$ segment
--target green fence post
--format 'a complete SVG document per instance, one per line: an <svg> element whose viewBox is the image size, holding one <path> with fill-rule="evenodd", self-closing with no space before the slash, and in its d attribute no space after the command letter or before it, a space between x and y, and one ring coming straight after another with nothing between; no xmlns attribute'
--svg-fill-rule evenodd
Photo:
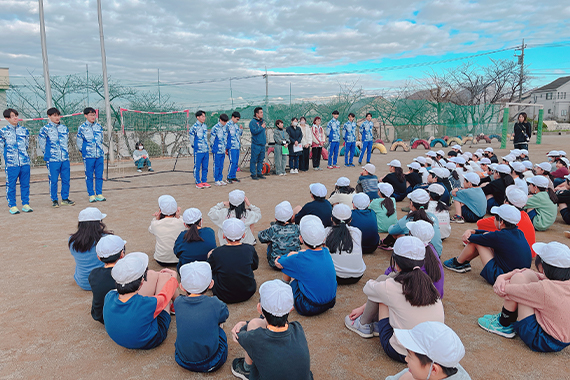
<svg viewBox="0 0 570 380"><path fill-rule="evenodd" d="M504 109L503 114L503 125L502 132L501 145L501 149L505 149L507 144L508 126L509 113L510 109L507 105Z"/></svg>
<svg viewBox="0 0 570 380"><path fill-rule="evenodd" d="M543 119L543 115L544 111L543 108L540 108L539 111L538 118L537 133L536 144L541 144L542 134Z"/></svg>

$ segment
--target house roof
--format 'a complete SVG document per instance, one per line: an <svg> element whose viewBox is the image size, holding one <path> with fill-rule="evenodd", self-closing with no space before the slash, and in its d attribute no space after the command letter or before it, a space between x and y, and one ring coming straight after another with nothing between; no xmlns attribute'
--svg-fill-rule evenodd
<svg viewBox="0 0 570 380"><path fill-rule="evenodd" d="M549 90L555 90L570 81L570 76L565 76L567 77L561 77L548 84L537 89L534 91L537 92Z"/></svg>

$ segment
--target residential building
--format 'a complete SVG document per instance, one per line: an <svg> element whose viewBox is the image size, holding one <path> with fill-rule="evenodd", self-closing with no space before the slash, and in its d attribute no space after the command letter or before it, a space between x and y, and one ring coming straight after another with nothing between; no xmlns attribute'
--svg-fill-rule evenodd
<svg viewBox="0 0 570 380"><path fill-rule="evenodd" d="M544 104L544 120L554 120L563 122L567 122L570 120L569 116L570 106L570 76L561 77L548 84L533 91L531 97L533 104Z"/></svg>

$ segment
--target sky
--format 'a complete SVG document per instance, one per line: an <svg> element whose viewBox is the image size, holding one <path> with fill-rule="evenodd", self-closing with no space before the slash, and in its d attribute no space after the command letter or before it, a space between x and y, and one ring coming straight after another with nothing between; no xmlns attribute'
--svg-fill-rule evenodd
<svg viewBox="0 0 570 380"><path fill-rule="evenodd" d="M339 88L350 86L361 87L368 93L382 95L412 79L460 65L469 56L509 48L513 49L471 58L475 64L486 65L491 59L514 59L514 47L526 39L525 62L533 77L531 86L539 86L570 73L570 3L566 1L491 0L475 1L444 0L438 1L331 0L327 1L230 0L188 1L158 0L102 0L102 6L108 73L111 78L144 91L156 91L159 69L162 94L167 94L181 106L211 108L249 103L262 103L265 96L265 79L260 76L267 69L269 76L269 98L275 102L283 102L326 97L338 94ZM96 0L55 1L45 0L44 5L50 75L85 74L88 64L90 76L102 73ZM36 0L0 0L0 67L9 67L12 83L19 84L30 74L42 76L42 68L38 4ZM346 72L340 75L322 76L274 76L278 74L325 73Z"/></svg>

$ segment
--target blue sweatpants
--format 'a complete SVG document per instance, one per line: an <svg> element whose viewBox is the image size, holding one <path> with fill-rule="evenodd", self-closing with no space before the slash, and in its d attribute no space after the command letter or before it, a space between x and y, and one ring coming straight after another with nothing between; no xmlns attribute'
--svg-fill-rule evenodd
<svg viewBox="0 0 570 380"><path fill-rule="evenodd" d="M230 149L229 152L229 166L227 179L236 179L237 173L237 169L238 167L240 150L238 149Z"/></svg>
<svg viewBox="0 0 570 380"><path fill-rule="evenodd" d="M355 142L349 142L345 143L345 165L350 165L353 163L353 159L356 147Z"/></svg>
<svg viewBox="0 0 570 380"><path fill-rule="evenodd" d="M8 167L5 168L6 178L6 196L9 208L17 206L16 197L16 185L19 177L20 185L21 197L22 205L29 204L30 172L30 165L22 165L24 166Z"/></svg>
<svg viewBox="0 0 570 380"><path fill-rule="evenodd" d="M251 153L250 168L251 176L262 176L262 170L265 157L265 146L263 145L251 144Z"/></svg>
<svg viewBox="0 0 570 380"><path fill-rule="evenodd" d="M362 146L361 153L359 159L359 164L361 164L362 163L365 152L366 152L367 156L366 162L370 162L371 155L372 151L372 147L373 143L372 141L364 141L362 142Z"/></svg>
<svg viewBox="0 0 570 380"><path fill-rule="evenodd" d="M204 153L194 153L194 176L196 184L204 183L207 182L208 167L209 161L209 156L208 152Z"/></svg>
<svg viewBox="0 0 570 380"><path fill-rule="evenodd" d="M135 165L137 166L137 169L142 169L145 165L149 168L151 168L151 161L147 158L140 158L139 160L135 161Z"/></svg>
<svg viewBox="0 0 570 380"><path fill-rule="evenodd" d="M88 158L84 159L84 163L86 179L86 185L89 196L98 195L102 194L103 182L104 160L103 156L98 158ZM94 193L93 186L93 174L95 174L95 191Z"/></svg>
<svg viewBox="0 0 570 380"><path fill-rule="evenodd" d="M225 153L216 153L213 158L214 164L214 180L217 181L222 181L223 179L223 170L225 157Z"/></svg>
<svg viewBox="0 0 570 380"><path fill-rule="evenodd" d="M70 163L68 160L61 162L47 162L48 176L50 188L50 195L52 201L58 201L58 178L61 177L61 196L62 200L70 198L69 197L70 181Z"/></svg>
<svg viewBox="0 0 570 380"><path fill-rule="evenodd" d="M330 142L329 147L328 166L335 166L337 163L339 148L339 142Z"/></svg>

